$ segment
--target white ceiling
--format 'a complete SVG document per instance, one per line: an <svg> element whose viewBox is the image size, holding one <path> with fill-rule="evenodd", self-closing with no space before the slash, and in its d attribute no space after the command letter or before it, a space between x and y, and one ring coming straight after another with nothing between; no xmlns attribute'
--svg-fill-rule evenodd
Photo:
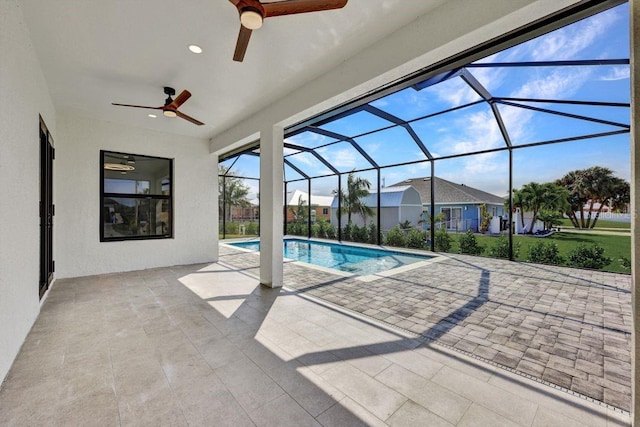
<svg viewBox="0 0 640 427"><path fill-rule="evenodd" d="M69 109L90 117L167 132L199 137L211 137L263 108L281 97L334 67L346 59L445 2L440 0L350 0L344 9L297 15L269 18L261 29L254 31L243 64L231 61L240 25L236 9L228 0L57 0L53 1L23 0L23 12L56 108ZM177 94L186 88L194 95L182 106L181 111L207 124L199 127L183 120L166 118L160 115L154 120L146 115L153 111L112 106L111 102L155 106L164 105L163 86L175 87ZM199 44L205 51L199 55L189 53L188 44Z"/></svg>

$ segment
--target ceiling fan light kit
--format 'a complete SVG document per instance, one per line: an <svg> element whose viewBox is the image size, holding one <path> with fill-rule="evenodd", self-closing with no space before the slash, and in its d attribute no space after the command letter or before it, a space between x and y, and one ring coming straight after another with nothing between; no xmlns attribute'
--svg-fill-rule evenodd
<svg viewBox="0 0 640 427"><path fill-rule="evenodd" d="M238 10L241 25L234 53L233 60L237 62L242 62L246 52L252 31L260 28L263 24L263 20L270 17L313 12L342 8L347 4L348 0L294 0L282 1L271 3L262 3L258 0L229 0Z"/></svg>
<svg viewBox="0 0 640 427"><path fill-rule="evenodd" d="M164 106L156 107L145 106L126 104L112 103L112 105L128 107L158 110L162 110L164 116L169 117L179 117L199 126L205 124L179 111L179 107L191 97L191 93L187 90L183 90L174 100L172 97L175 93L175 89L168 87L164 87L164 93L168 96L165 102Z"/></svg>
<svg viewBox="0 0 640 427"><path fill-rule="evenodd" d="M262 26L263 22L263 17L259 10L251 7L245 7L240 14L241 25L250 30L254 30L258 29Z"/></svg>

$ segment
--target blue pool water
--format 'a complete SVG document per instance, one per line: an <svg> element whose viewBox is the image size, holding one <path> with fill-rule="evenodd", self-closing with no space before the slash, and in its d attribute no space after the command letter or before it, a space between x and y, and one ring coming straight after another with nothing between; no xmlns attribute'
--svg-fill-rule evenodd
<svg viewBox="0 0 640 427"><path fill-rule="evenodd" d="M339 244L293 239L284 239L284 257L360 275L365 275L377 273L432 258L426 255L415 255L379 249L357 247ZM230 243L234 246L252 250L259 251L260 247L259 241Z"/></svg>

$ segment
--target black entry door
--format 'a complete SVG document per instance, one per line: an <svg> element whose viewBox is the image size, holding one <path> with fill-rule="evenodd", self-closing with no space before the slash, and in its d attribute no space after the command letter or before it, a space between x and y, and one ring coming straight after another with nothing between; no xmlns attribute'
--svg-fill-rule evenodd
<svg viewBox="0 0 640 427"><path fill-rule="evenodd" d="M53 141L44 122L40 118L40 267L39 290L40 299L43 296L52 280L54 271L53 248L53 218L54 214L53 193L53 164L54 154Z"/></svg>

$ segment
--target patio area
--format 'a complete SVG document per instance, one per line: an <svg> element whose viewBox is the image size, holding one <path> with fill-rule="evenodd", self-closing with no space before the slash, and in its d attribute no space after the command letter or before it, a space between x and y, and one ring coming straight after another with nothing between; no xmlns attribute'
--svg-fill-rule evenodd
<svg viewBox="0 0 640 427"><path fill-rule="evenodd" d="M57 281L0 392L0 425L322 425L327 426L378 425L605 426L630 424L628 414L497 367L501 364L549 381L570 377L570 381L561 385L586 395L599 393L611 406L629 406L629 277L454 256L433 265L365 283L287 263L285 269L286 290L261 287L253 274L259 258L221 245L221 263L164 268Z"/></svg>
<svg viewBox="0 0 640 427"><path fill-rule="evenodd" d="M367 283L315 270L310 274L310 270L298 263L289 262L285 266L285 286L297 291L380 321L392 327L415 334L428 342L432 341L505 368L572 391L623 410L629 411L631 371L630 359L631 337L631 277L626 275L506 261L496 259L447 254L438 254L444 260ZM240 252L226 246L221 252L221 261L258 275L258 256Z"/></svg>

